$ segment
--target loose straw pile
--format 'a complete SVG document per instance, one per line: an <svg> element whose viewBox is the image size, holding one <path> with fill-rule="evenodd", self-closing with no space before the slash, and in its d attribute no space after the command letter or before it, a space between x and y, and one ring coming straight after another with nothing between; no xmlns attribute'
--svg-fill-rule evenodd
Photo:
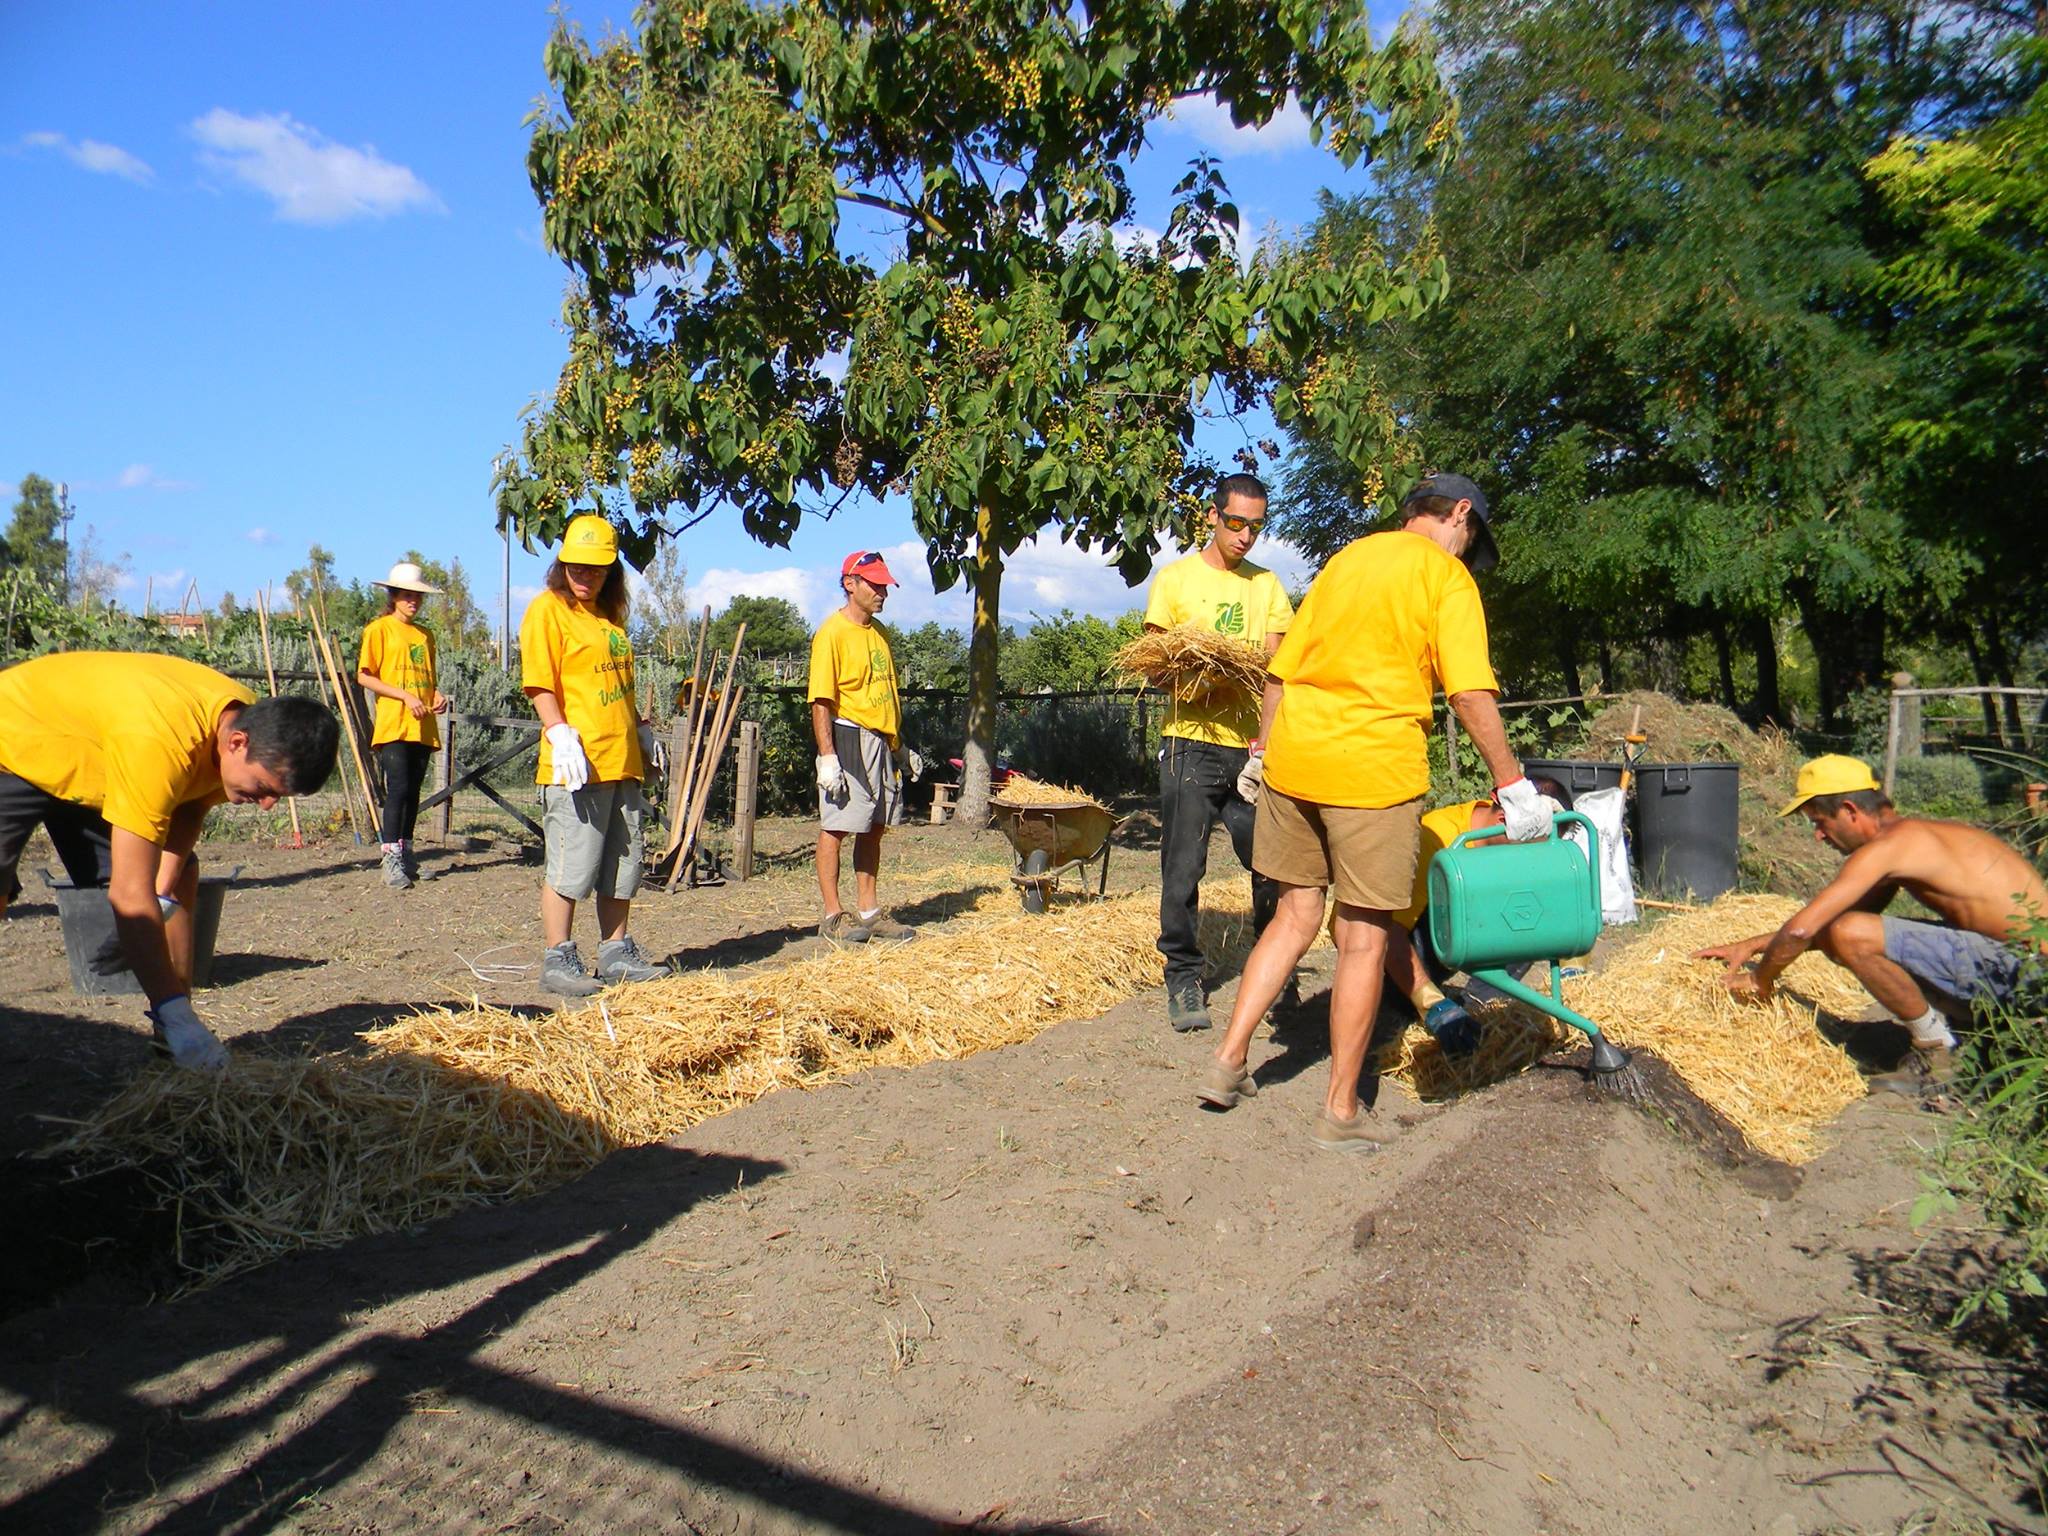
<svg viewBox="0 0 2048 1536"><path fill-rule="evenodd" d="M1100 809L1108 809L1084 790L1044 783L1014 772L1002 788L991 797L991 804L1034 808L1041 807L1091 806Z"/></svg>
<svg viewBox="0 0 2048 1536"><path fill-rule="evenodd" d="M1598 972L1566 981L1566 1004L1596 1021L1623 1047L1651 1049L1669 1064L1693 1092L1723 1115L1761 1153L1800 1165L1822 1151L1820 1130L1865 1093L1864 1081L1846 1052L1820 1034L1817 1012L1851 1020L1871 1006L1871 998L1848 973L1817 954L1804 955L1785 971L1768 1006L1752 1007L1735 1002L1722 983L1722 962L1692 960L1691 952L1773 930L1799 908L1797 901L1769 895L1730 895L1702 909L1671 916L1613 956ZM1412 1028L1381 1058L1385 1074L1411 1083L1423 1098L1441 1097L1521 1070L1545 1054L1583 1037L1530 1009L1511 1003L1486 1007L1487 1041L1475 1057L1453 1066L1419 1028Z"/></svg>
<svg viewBox="0 0 2048 1536"><path fill-rule="evenodd" d="M1263 692L1268 658L1260 647L1197 626L1187 625L1146 633L1119 649L1112 660L1120 670L1167 692L1181 702L1192 702L1222 686L1256 698Z"/></svg>
<svg viewBox="0 0 2048 1536"><path fill-rule="evenodd" d="M180 1258L203 1284L298 1249L412 1225L469 1205L533 1195L577 1175L614 1149L659 1140L785 1086L808 1087L867 1068L955 1058L1028 1039L1060 1021L1098 1016L1126 996L1160 984L1156 897L1140 894L1041 915L1020 914L1006 889L1004 915L957 920L909 945L852 948L758 973L708 971L608 991L583 1009L535 1018L482 1005L424 1012L366 1036L366 1052L284 1062L241 1056L218 1078L165 1069L140 1080L51 1151L94 1167L140 1167L179 1208L181 1225L204 1234ZM1204 891L1204 942L1212 954L1241 954L1248 943L1241 895Z"/></svg>

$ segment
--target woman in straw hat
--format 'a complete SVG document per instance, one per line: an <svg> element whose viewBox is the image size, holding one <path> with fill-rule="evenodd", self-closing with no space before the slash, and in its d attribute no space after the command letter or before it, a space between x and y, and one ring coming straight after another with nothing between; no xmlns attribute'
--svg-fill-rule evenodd
<svg viewBox="0 0 2048 1536"><path fill-rule="evenodd" d="M358 684L377 698L372 743L386 787L381 822L383 883L404 890L421 878L411 844L426 767L440 744L436 717L449 702L437 687L434 636L418 622L425 598L442 590L425 582L419 564L401 560L376 585L387 590L386 612L364 628L359 659Z"/></svg>
<svg viewBox="0 0 2048 1536"><path fill-rule="evenodd" d="M544 727L537 773L542 795L546 861L540 907L545 941L540 985L561 996L589 996L609 984L649 980L667 973L643 955L627 931L631 899L637 893L644 853L642 784L652 736L638 716L632 649L625 630L629 592L613 526L602 516L584 514L571 519L543 590L529 607L520 625L521 683ZM594 894L601 933L594 976L585 968L571 933L576 903Z"/></svg>

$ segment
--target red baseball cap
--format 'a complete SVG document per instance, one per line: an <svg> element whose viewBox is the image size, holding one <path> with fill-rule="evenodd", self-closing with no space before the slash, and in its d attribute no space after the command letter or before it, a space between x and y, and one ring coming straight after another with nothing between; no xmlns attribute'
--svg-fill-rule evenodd
<svg viewBox="0 0 2048 1536"><path fill-rule="evenodd" d="M872 584L879 586L900 585L887 568L881 553L874 551L858 551L847 556L842 565L842 578L848 575L858 575Z"/></svg>

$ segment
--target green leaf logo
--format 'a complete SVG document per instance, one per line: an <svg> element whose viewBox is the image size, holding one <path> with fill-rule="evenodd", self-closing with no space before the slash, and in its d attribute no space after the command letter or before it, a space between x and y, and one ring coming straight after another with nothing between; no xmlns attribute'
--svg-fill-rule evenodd
<svg viewBox="0 0 2048 1536"><path fill-rule="evenodd" d="M1240 635L1245 632L1245 612L1243 601L1218 602L1214 629L1219 633Z"/></svg>
<svg viewBox="0 0 2048 1536"><path fill-rule="evenodd" d="M624 633L616 629L607 631L607 637L609 653L613 658L622 658L631 655L630 642Z"/></svg>

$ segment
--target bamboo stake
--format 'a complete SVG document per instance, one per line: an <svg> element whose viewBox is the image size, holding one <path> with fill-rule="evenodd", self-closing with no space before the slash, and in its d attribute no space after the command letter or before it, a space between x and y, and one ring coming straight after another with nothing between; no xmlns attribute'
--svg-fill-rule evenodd
<svg viewBox="0 0 2048 1536"><path fill-rule="evenodd" d="M681 760L671 764L671 774L675 791L668 838L663 857L667 857L679 846L687 818L687 809L694 786L694 770L703 693L702 664L711 611L707 604L697 635L689 695L686 708L686 724Z"/></svg>
<svg viewBox="0 0 2048 1536"><path fill-rule="evenodd" d="M369 816L368 824L375 827L380 820L354 721L343 693L339 668L316 609L309 605L314 638L328 677L342 725L349 739L350 749ZM351 802L351 822L355 819ZM359 843L362 839L360 830L357 835Z"/></svg>
<svg viewBox="0 0 2048 1536"><path fill-rule="evenodd" d="M685 824L675 851L675 861L665 890L672 892L690 853L694 823L708 797L717 757L692 747L693 787L689 804L692 816ZM742 623L738 628L724 674L724 683L710 731L701 733L703 743L708 747L728 725L734 702L737 660L747 627ZM711 681L715 682L718 674L714 663ZM718 741L717 750L722 751L723 743Z"/></svg>
<svg viewBox="0 0 2048 1536"><path fill-rule="evenodd" d="M267 620L267 596L265 591L258 591L257 598L259 625L265 669L270 695L274 698L278 692ZM294 849L304 847L300 821L295 797L286 797L292 829Z"/></svg>
<svg viewBox="0 0 2048 1536"><path fill-rule="evenodd" d="M719 721L712 735L704 772L697 791L690 822L678 853L675 869L671 874L671 883L690 859L707 810L710 793L718 764L732 735L736 720L738 704L745 691L744 685L735 684L728 689L719 714Z"/></svg>

